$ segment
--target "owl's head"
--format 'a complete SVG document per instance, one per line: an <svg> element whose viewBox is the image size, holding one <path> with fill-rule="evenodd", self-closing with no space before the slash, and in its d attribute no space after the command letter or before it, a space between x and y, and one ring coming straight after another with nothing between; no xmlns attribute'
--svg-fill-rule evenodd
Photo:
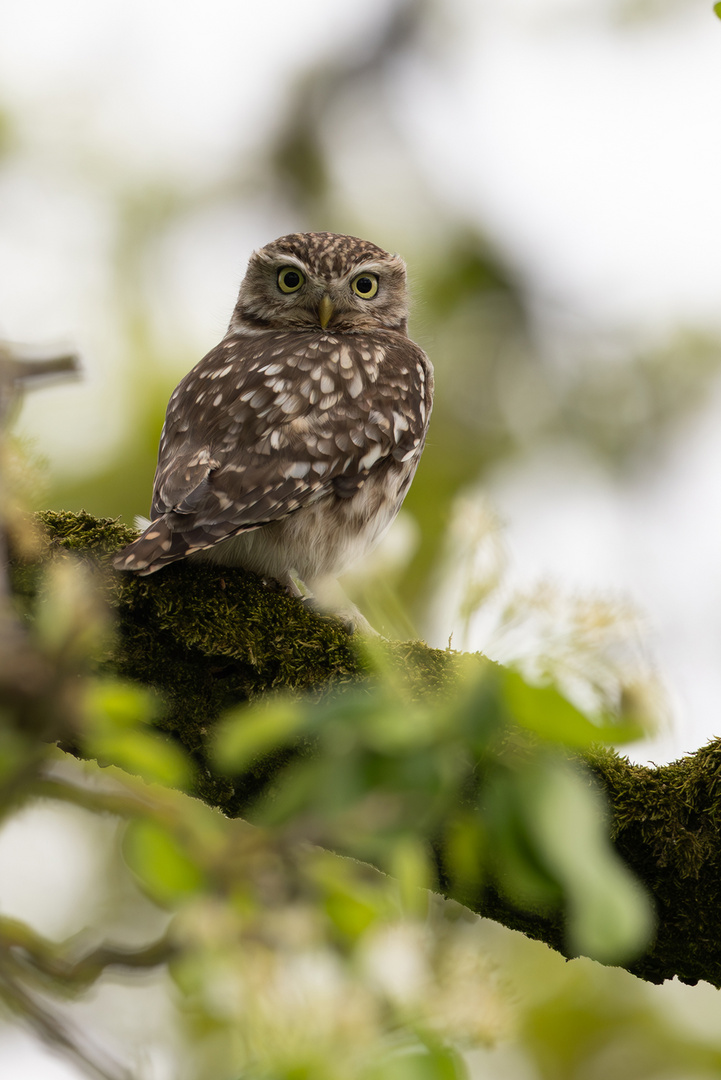
<svg viewBox="0 0 721 1080"><path fill-rule="evenodd" d="M352 236L330 233L288 234L255 251L250 259L230 325L231 332L249 325L259 328L322 330L341 333L367 331L382 328L406 332L408 308L405 264L399 256L391 254L369 242Z"/></svg>

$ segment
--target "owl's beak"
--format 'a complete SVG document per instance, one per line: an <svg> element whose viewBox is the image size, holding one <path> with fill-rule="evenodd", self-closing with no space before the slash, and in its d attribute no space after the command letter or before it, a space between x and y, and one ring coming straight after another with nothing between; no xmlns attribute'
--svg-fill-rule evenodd
<svg viewBox="0 0 721 1080"><path fill-rule="evenodd" d="M328 295L324 294L320 301L318 311L320 324L322 329L326 329L327 326L334 312L334 306L332 301Z"/></svg>

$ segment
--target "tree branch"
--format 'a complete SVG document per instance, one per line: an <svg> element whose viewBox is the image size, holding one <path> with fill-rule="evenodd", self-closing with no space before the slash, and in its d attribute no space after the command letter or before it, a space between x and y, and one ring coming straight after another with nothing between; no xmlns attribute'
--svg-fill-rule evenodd
<svg viewBox="0 0 721 1080"><path fill-rule="evenodd" d="M206 767L206 736L214 720L229 706L279 688L305 691L353 681L363 672L363 664L346 632L333 619L319 617L285 594L275 592L253 574L200 564L176 563L149 578L102 574L101 585L118 616L119 634L104 664L125 677L159 688L169 705L161 725ZM633 765L610 749L598 747L583 756L607 793L612 813L612 832L615 848L651 894L657 908L658 930L650 950L627 968L643 979L656 983L675 976L691 984L703 979L721 988L721 906L718 901L721 878L721 740L668 766L649 768ZM92 555L94 566L136 534L114 520L97 520L86 513L46 512L40 515L51 547ZM469 893L450 886L439 869L445 893L482 914L565 952L562 914L520 910L488 885ZM463 657L417 642L389 642L388 652L420 694L452 687ZM276 756L244 778L242 786L203 767L195 794L232 817L241 815L284 761ZM15 588L31 597L34 589L32 566L15 570Z"/></svg>

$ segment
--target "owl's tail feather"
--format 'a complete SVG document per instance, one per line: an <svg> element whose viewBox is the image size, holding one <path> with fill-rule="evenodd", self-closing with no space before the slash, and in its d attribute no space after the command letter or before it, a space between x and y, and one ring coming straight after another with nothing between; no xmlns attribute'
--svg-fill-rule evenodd
<svg viewBox="0 0 721 1080"><path fill-rule="evenodd" d="M141 536L114 555L113 565L116 570L132 572L140 576L146 576L154 573L169 563L185 558L194 552L213 546L217 539L202 528L191 529L183 533L171 530L163 518L159 518L149 524Z"/></svg>

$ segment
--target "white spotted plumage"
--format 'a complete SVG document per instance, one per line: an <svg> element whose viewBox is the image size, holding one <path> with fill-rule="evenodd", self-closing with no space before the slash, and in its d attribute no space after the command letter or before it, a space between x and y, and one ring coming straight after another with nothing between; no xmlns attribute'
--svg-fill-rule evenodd
<svg viewBox="0 0 721 1080"><path fill-rule="evenodd" d="M405 269L402 259L358 238L324 232L284 236L252 255L226 337L188 373L171 395L160 444L150 522L143 535L116 556L115 567L146 576L187 555L235 565L284 580L292 573L307 581L341 573L380 538L395 517L409 487L423 449L432 402L433 372L424 352L408 338ZM290 270L288 294L280 288L280 270Z"/></svg>

